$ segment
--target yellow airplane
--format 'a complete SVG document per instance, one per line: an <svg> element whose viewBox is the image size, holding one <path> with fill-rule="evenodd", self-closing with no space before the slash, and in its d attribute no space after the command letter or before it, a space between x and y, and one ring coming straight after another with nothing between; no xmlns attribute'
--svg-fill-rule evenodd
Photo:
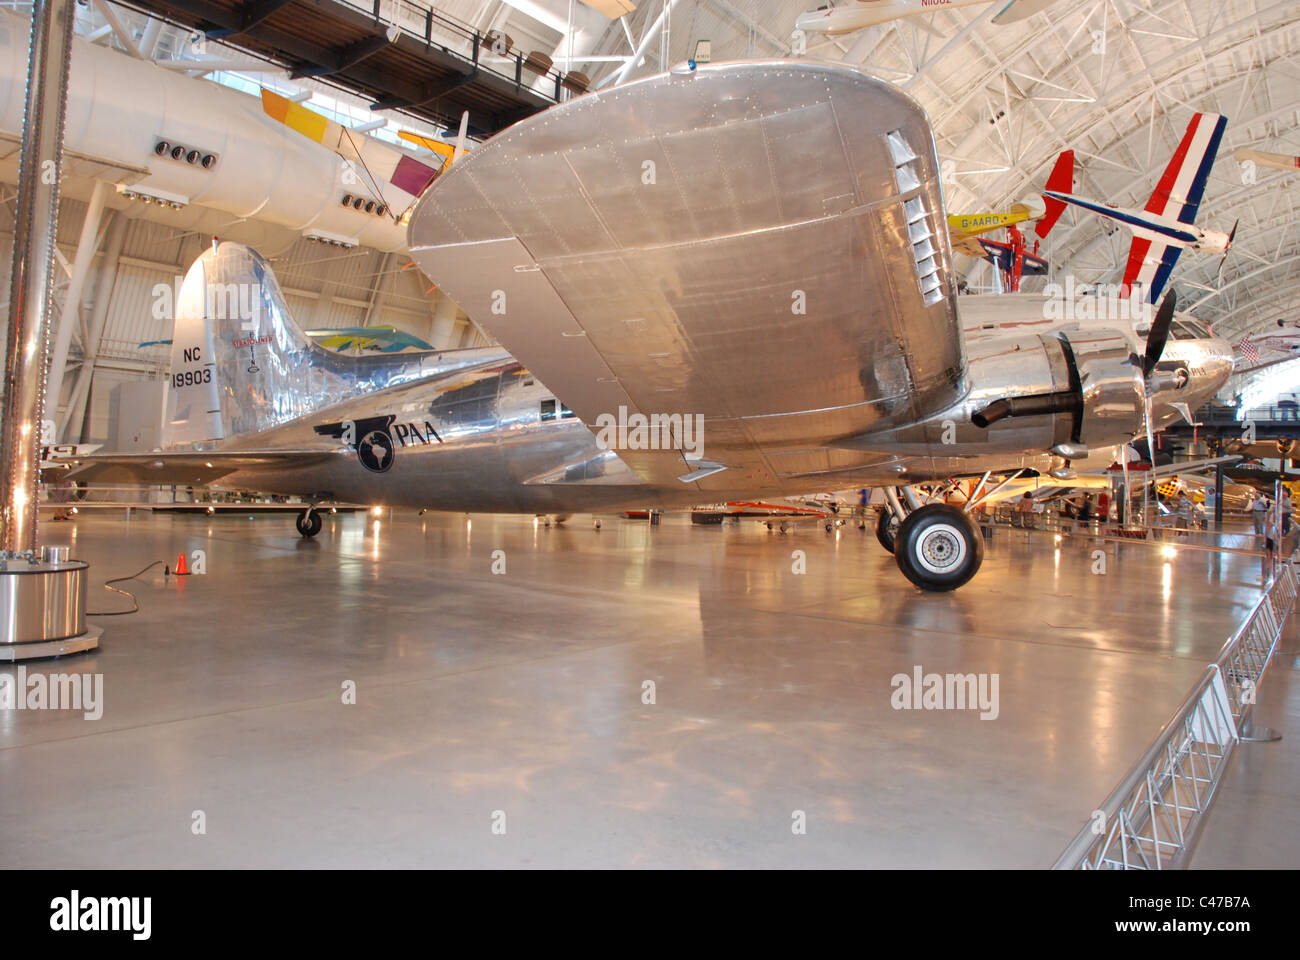
<svg viewBox="0 0 1300 960"><path fill-rule="evenodd" d="M452 164L457 145L403 130L399 130L398 135L402 139L427 149L445 158L443 173Z"/></svg>
<svg viewBox="0 0 1300 960"><path fill-rule="evenodd" d="M978 258L984 258L985 252L976 237L981 234L1042 217L1044 212L1041 207L1036 210L1023 202L1011 205L1009 212L1003 213L992 212L967 214L948 214L947 219L952 247L955 252Z"/></svg>

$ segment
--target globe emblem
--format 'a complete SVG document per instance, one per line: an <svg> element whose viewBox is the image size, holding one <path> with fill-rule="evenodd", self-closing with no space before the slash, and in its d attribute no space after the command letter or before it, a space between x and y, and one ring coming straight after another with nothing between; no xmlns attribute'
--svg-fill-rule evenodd
<svg viewBox="0 0 1300 960"><path fill-rule="evenodd" d="M374 472L384 472L392 466L395 458L392 440L386 432L379 430L373 430L366 434L357 444L358 457L363 466Z"/></svg>

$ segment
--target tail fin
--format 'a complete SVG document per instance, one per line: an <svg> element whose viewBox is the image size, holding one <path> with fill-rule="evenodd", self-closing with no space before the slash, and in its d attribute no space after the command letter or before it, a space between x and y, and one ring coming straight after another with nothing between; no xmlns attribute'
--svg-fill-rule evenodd
<svg viewBox="0 0 1300 960"><path fill-rule="evenodd" d="M1073 193L1074 150L1066 150L1061 153L1048 179L1046 189L1053 192L1068 194ZM1036 223L1035 232L1041 238L1045 238L1064 212L1066 205L1063 201L1044 195L1045 215Z"/></svg>
<svg viewBox="0 0 1300 960"><path fill-rule="evenodd" d="M1193 224L1227 124L1227 118L1219 114L1197 113L1191 119L1179 146L1172 157L1144 210L1160 215L1174 216L1180 223Z"/></svg>
<svg viewBox="0 0 1300 960"><path fill-rule="evenodd" d="M176 293L175 321L163 436L164 447L214 441L263 430L298 417L321 405L317 398L327 393L311 382L311 343L290 317L274 275L259 255L241 244L223 243L205 251L191 267Z"/></svg>

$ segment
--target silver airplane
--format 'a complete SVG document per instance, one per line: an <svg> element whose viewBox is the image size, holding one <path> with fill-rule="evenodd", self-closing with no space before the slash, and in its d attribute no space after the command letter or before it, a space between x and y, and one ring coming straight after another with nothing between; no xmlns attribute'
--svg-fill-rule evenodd
<svg viewBox="0 0 1300 960"><path fill-rule="evenodd" d="M415 263L503 346L350 358L316 346L291 320L271 269L249 248L224 242L203 253L186 276L177 305L163 449L155 453L82 457L72 479L220 485L333 501L447 510L555 514L658 508L864 487L883 488L898 530L894 552L902 573L925 590L952 590L976 574L984 548L967 510L918 501L911 485L948 477L1069 473L1070 462L1162 426L1211 397L1233 369L1231 347L1215 338L1167 340L1174 304L1164 301L1144 344L1131 324L1041 324L1043 298L957 297L932 131L921 108L899 89L841 63L749 61L688 67L569 100L494 137L433 183L410 216L408 240ZM304 537L320 531L321 516L310 506L297 520ZM963 337L962 318L984 329Z"/></svg>

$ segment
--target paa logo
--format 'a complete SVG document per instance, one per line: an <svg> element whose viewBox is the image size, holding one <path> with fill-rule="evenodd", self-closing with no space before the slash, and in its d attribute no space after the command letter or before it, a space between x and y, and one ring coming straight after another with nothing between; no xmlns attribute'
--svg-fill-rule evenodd
<svg viewBox="0 0 1300 960"><path fill-rule="evenodd" d="M424 421L423 428L415 423L395 423L395 414L319 425L314 428L316 434L337 438L355 450L361 465L372 472L383 473L390 469L395 461L397 449L418 443L425 445L444 442L430 422Z"/></svg>

